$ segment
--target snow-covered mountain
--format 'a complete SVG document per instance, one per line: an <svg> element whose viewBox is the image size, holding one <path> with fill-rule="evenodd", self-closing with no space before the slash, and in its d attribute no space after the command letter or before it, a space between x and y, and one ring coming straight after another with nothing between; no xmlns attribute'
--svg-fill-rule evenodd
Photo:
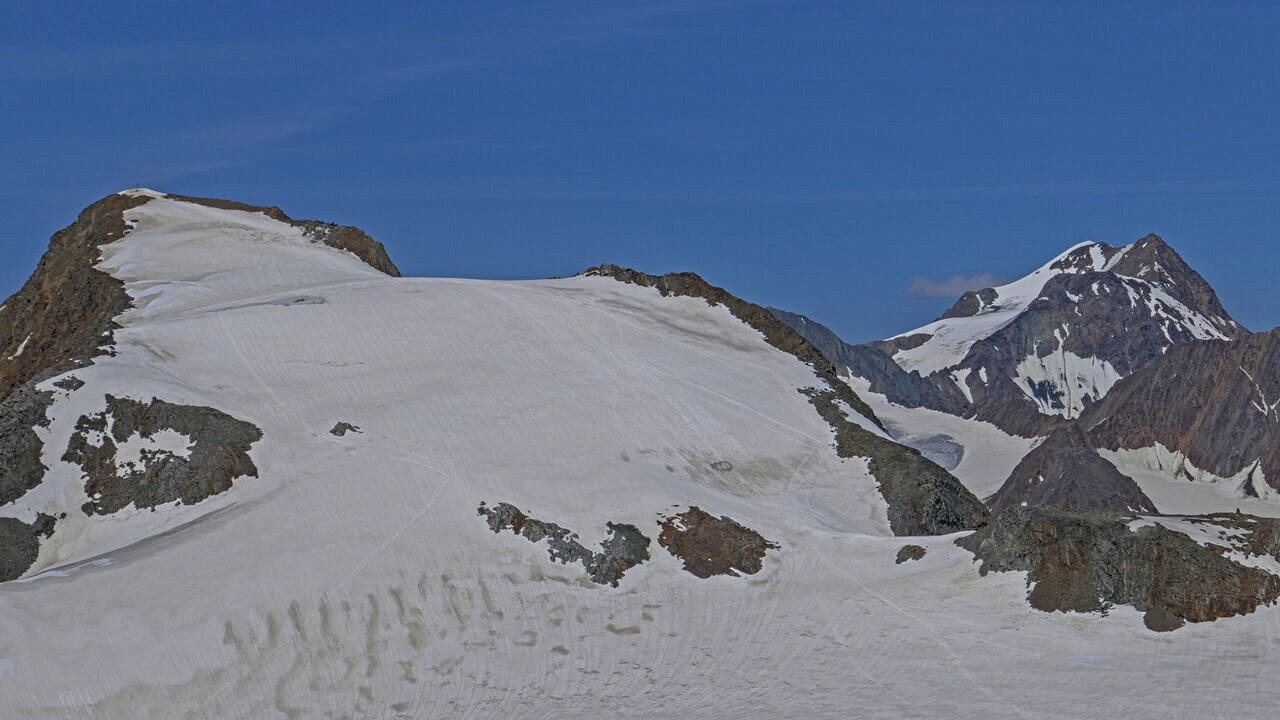
<svg viewBox="0 0 1280 720"><path fill-rule="evenodd" d="M1249 333L1229 316L1210 286L1157 236L1151 235L1123 248L1093 242L1075 246L1023 278L1003 286L965 293L949 310L932 323L871 345L842 349L843 372L869 381L870 389L906 406L925 407L992 423L1006 432L1028 437L1043 434L1055 425L1078 416L1105 396L1117 381L1160 357L1175 345L1197 340L1242 338ZM804 334L806 326L793 317L790 323Z"/></svg>
<svg viewBox="0 0 1280 720"><path fill-rule="evenodd" d="M56 236L32 279L0 308L0 717L32 718L591 717L848 717L1018 716L1245 714L1269 701L1259 662L1280 619L1267 605L1280 597L1280 521L1235 515L1176 519L1147 512L1078 515L1017 507L993 519L976 495L991 492L987 469L1026 454L1030 440L994 430L991 453L951 457L941 439L924 454L901 443L904 409L839 378L837 363L773 314L687 273L655 276L604 264L571 278L518 282L401 278L381 245L356 229L294 220L277 209L134 190L100 200ZM1174 314L1236 336L1224 312L1206 314L1197 289L1129 273L1118 281L1175 341ZM919 407L944 422L978 422ZM999 292L968 317L1001 305Z"/></svg>

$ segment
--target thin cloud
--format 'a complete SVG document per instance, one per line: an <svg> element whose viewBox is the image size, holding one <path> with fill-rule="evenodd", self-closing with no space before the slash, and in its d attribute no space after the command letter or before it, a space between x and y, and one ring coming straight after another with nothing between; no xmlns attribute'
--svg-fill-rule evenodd
<svg viewBox="0 0 1280 720"><path fill-rule="evenodd" d="M968 291L998 286L1006 283L1010 280L991 273L983 273L975 275L956 274L944 279L937 279L925 277L916 277L908 289L908 296L918 298L935 298L953 299Z"/></svg>

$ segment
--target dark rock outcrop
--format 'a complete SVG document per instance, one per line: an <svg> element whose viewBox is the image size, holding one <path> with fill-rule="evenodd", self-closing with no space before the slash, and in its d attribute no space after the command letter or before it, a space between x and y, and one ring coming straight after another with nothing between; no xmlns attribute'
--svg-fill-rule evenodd
<svg viewBox="0 0 1280 720"><path fill-rule="evenodd" d="M1249 613L1280 598L1280 578L1262 569L1241 564L1225 556L1230 550L1275 558L1280 550L1280 520L1236 515L1183 519L1245 534L1244 539L1204 545L1184 534L1151 523L1130 530L1135 516L1117 513L1071 511L1059 508L1042 507L1008 509L979 531L956 541L981 561L980 572L1027 571L1030 605L1044 611L1102 612L1113 605L1129 605L1145 613L1144 621L1152 630L1172 630L1188 622L1202 622Z"/></svg>
<svg viewBox="0 0 1280 720"><path fill-rule="evenodd" d="M65 377L54 381L50 384L69 393L79 389L86 384L74 375L69 375Z"/></svg>
<svg viewBox="0 0 1280 720"><path fill-rule="evenodd" d="M975 316L984 309L994 305L998 297L996 291L992 288L987 288L982 290L965 292L955 304L941 315L939 319L970 317ZM909 348L899 346L904 350Z"/></svg>
<svg viewBox="0 0 1280 720"><path fill-rule="evenodd" d="M52 518L42 515L35 524L28 524L12 517L0 517L0 582L5 582L19 578L35 563L38 555L41 536L47 537L52 527Z"/></svg>
<svg viewBox="0 0 1280 720"><path fill-rule="evenodd" d="M86 515L114 513L131 504L138 508L150 508L176 501L190 505L232 488L234 478L257 475L257 469L248 453L251 445L263 436L256 426L209 407L172 404L158 399L145 402L107 395L104 412L80 417L62 460L80 465L86 476L85 492L91 499L82 508ZM138 461L126 461L118 456L118 445L134 438L151 438L162 431L174 431L187 437L190 443L185 457L166 450L142 450Z"/></svg>
<svg viewBox="0 0 1280 720"><path fill-rule="evenodd" d="M361 429L357 426L346 422L339 422L329 431L332 435L340 437L350 433L362 433Z"/></svg>
<svg viewBox="0 0 1280 720"><path fill-rule="evenodd" d="M358 228L310 220L290 220L291 224L299 227L310 237L330 247L350 252L375 269L393 277L400 277L401 273L390 258L383 245Z"/></svg>
<svg viewBox="0 0 1280 720"><path fill-rule="evenodd" d="M883 438L851 421L845 415L841 403L880 426L879 421L863 400L837 375L837 366L803 336L769 310L737 298L723 289L711 285L694 273L674 273L661 276L649 275L614 265L603 265L586 270L584 275L610 277L619 281L657 289L661 294L702 298L712 305L723 305L736 317L762 334L766 342L812 367L818 378L826 387L803 390L820 414L832 427L837 436L836 449L841 457L867 457L888 505L892 531L900 535L921 535L944 534L977 527L986 519L986 509L979 500L945 470L912 449Z"/></svg>
<svg viewBox="0 0 1280 720"><path fill-rule="evenodd" d="M650 542L634 525L606 523L609 535L601 544L602 552L593 552L581 544L576 533L556 524L531 518L510 503L499 503L491 509L482 501L477 513L484 518L492 531L498 533L506 529L535 543L546 540L550 559L565 564L573 562L582 564L591 580L598 584L607 584L616 587L626 571L650 558L648 549Z"/></svg>
<svg viewBox="0 0 1280 720"><path fill-rule="evenodd" d="M34 428L47 426L49 422L46 413L53 400L53 393L35 389L37 379L33 379L12 390L9 395L0 402L0 506L12 503L40 484L47 469L41 459L43 441Z"/></svg>
<svg viewBox="0 0 1280 720"><path fill-rule="evenodd" d="M900 548L895 558L895 564L901 564L910 561L921 560L926 554L926 548L918 545L909 544Z"/></svg>
<svg viewBox="0 0 1280 720"><path fill-rule="evenodd" d="M86 364L112 342L112 334L118 326L113 319L130 306L130 299L120 281L94 267L100 258L100 246L116 241L128 231L122 214L151 200L144 196L111 195L87 207L71 225L56 233L35 271L19 291L2 303L4 309L0 311L0 357L7 359L0 362L0 399L5 398L18 387L38 376L47 377Z"/></svg>
<svg viewBox="0 0 1280 720"><path fill-rule="evenodd" d="M686 571L702 579L717 575L738 576L739 572L750 575L757 573L763 568L762 561L768 549L777 549L781 546L767 540L757 532L738 523L727 516L715 517L693 505L686 512L662 518L658 543L674 556L682 560Z"/></svg>
<svg viewBox="0 0 1280 720"><path fill-rule="evenodd" d="M1132 479L1122 473L1111 463L1099 455L1078 425L1073 423L1054 429L1046 439L1023 458L1000 489L987 501L994 513L1013 507L1050 505L1077 510L1108 510L1122 512L1157 512L1155 505Z"/></svg>

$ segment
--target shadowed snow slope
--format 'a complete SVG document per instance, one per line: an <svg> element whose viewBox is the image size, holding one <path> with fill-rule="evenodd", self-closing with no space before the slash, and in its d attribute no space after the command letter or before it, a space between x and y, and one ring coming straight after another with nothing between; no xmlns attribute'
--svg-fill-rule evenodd
<svg viewBox="0 0 1280 720"><path fill-rule="evenodd" d="M261 213L191 203L157 195L123 213L130 233L103 248L99 268L123 282L133 306L117 318L112 355L37 382L51 397L39 436L45 475L0 512L40 528L42 514L57 520L24 578L0 585L0 715L25 718L634 717L921 717L1208 716L1257 705L1269 691L1259 680L1277 618L1270 610L1156 637L1125 607L1108 617L1047 615L1027 608L1022 574L979 576L952 536L911 539L929 550L920 561L896 565L899 547L867 458L837 454L837 434L802 390L823 384L815 369L771 344L722 305L599 276L524 282L391 278L292 225ZM657 539L663 519L695 506L770 540L759 573L698 578L657 544L612 587L591 582L582 565L553 563L544 544L489 527L476 508L503 503L578 534L586 550L624 524ZM162 477L167 464L201 452L253 461L223 468L206 500L88 513L84 470L63 456L77 433L97 452L107 487L122 492ZM181 420L154 432L157 406ZM107 396L136 400L127 419ZM850 419L870 435L874 421Z"/></svg>

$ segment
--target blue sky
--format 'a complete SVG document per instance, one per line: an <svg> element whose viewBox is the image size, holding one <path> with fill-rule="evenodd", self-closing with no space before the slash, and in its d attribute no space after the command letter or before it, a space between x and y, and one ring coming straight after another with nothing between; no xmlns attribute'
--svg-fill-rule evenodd
<svg viewBox="0 0 1280 720"><path fill-rule="evenodd" d="M1280 3L672 2L657 3L381 3L375 10L355 3L30 3L8 10L0 35L0 240L0 296L16 289L33 268L51 233L100 196L132 185L281 206L293 216L359 225L384 242L407 275L509 278L567 275L602 261L654 272L693 270L749 300L807 313L855 341L895 334L933 318L967 282L1018 276L1082 239L1123 244L1157 231L1212 282L1235 317L1256 331L1279 325L1280 83L1274 39L1280 35Z"/></svg>

